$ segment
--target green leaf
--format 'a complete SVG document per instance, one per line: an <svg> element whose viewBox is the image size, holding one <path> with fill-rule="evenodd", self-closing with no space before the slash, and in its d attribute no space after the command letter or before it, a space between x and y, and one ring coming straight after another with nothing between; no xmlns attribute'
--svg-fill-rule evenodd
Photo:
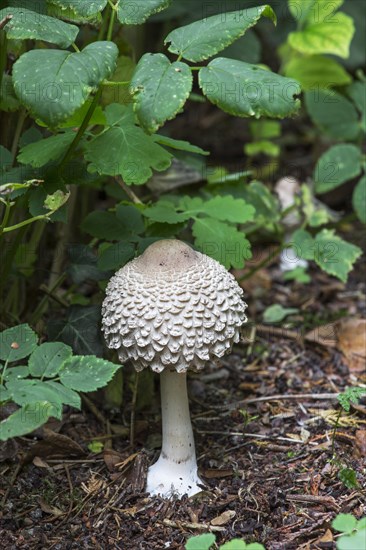
<svg viewBox="0 0 366 550"><path fill-rule="evenodd" d="M46 401L51 404L51 414L60 420L62 416L62 406L63 402L59 392L44 382L28 379L10 379L7 384L7 389L11 392L12 400L17 404L23 406L31 402Z"/></svg>
<svg viewBox="0 0 366 550"><path fill-rule="evenodd" d="M67 387L74 390L85 392L93 391L106 385L112 378L121 365L117 365L106 360L98 358L94 356L75 356L66 361L59 373L60 378L62 383Z"/></svg>
<svg viewBox="0 0 366 550"><path fill-rule="evenodd" d="M120 0L118 5L117 14L119 20L122 24L133 25L143 24L150 16L167 8L170 4L172 0Z"/></svg>
<svg viewBox="0 0 366 550"><path fill-rule="evenodd" d="M349 489L355 489L359 487L359 485L357 479L356 472L351 468L343 468L338 472L338 477L343 484ZM366 542L366 537L365 540Z"/></svg>
<svg viewBox="0 0 366 550"><path fill-rule="evenodd" d="M337 531L344 533L351 533L356 527L357 523L357 519L351 514L344 514L342 513L337 515L335 519L332 522L332 527Z"/></svg>
<svg viewBox="0 0 366 550"><path fill-rule="evenodd" d="M334 189L351 179L357 176L361 173L362 168L361 164L362 160L362 153L360 149L354 145L350 144L340 144L332 147L321 156L316 165L314 170L315 192L320 194Z"/></svg>
<svg viewBox="0 0 366 550"><path fill-rule="evenodd" d="M199 71L199 84L207 98L226 112L233 115L243 117L254 116L258 118L262 116L281 118L294 114L300 106L300 101L295 96L300 94L301 89L297 81L279 75L244 62L223 58L216 58Z"/></svg>
<svg viewBox="0 0 366 550"><path fill-rule="evenodd" d="M45 423L49 417L53 415L53 406L46 401L36 402L29 402L24 406L8 417L4 420L0 422L0 440L4 441L11 438L25 435L33 431Z"/></svg>
<svg viewBox="0 0 366 550"><path fill-rule="evenodd" d="M37 347L30 356L29 361L29 370L32 376L42 378L40 377L50 378L55 377L65 360L72 355L72 348L60 342L46 342Z"/></svg>
<svg viewBox="0 0 366 550"><path fill-rule="evenodd" d="M353 193L352 200L353 206L356 213L358 217L362 223L366 224L366 175L364 175L359 181L356 186Z"/></svg>
<svg viewBox="0 0 366 550"><path fill-rule="evenodd" d="M214 534L210 533L205 533L207 534L202 534L194 537L190 537L185 546L185 550L209 550L215 542L216 538Z"/></svg>
<svg viewBox="0 0 366 550"><path fill-rule="evenodd" d="M175 62L171 63L167 57L163 54L156 54L146 53L140 60L137 66L130 84L130 91L134 99L134 109L141 125L144 129L150 133L156 132L167 120L173 119L183 106L189 96L192 86L192 74L189 66L181 62ZM154 77L150 77L153 73Z"/></svg>
<svg viewBox="0 0 366 550"><path fill-rule="evenodd" d="M335 60L331 58L319 55L294 57L285 65L285 76L296 79L301 85L302 89L306 91L314 89L335 87L336 86L342 86L350 83L352 78L340 64Z"/></svg>
<svg viewBox="0 0 366 550"><path fill-rule="evenodd" d="M64 10L72 10L77 14L83 17L88 18L94 15L103 10L107 3L107 0L52 0L52 3L58 6Z"/></svg>
<svg viewBox="0 0 366 550"><path fill-rule="evenodd" d="M84 231L92 236L108 240L121 240L129 237L130 233L124 222L123 222L112 212L94 211L87 215L82 222L81 227Z"/></svg>
<svg viewBox="0 0 366 550"><path fill-rule="evenodd" d="M56 341L61 341L69 345L73 348L74 353L101 355L103 350L100 331L100 307L95 305L90 306L72 305L68 310L66 321L58 318L50 321L48 327L49 339Z"/></svg>
<svg viewBox="0 0 366 550"><path fill-rule="evenodd" d="M27 378L30 374L30 369L26 366L18 366L14 367L9 367L6 371L4 379L6 380L15 379Z"/></svg>
<svg viewBox="0 0 366 550"><path fill-rule="evenodd" d="M273 222L279 220L280 214L280 209L277 197L271 193L267 186L262 183L257 181L253 181L249 185L245 186L242 193L244 200L255 208L256 214L255 214L257 222L264 223Z"/></svg>
<svg viewBox="0 0 366 550"><path fill-rule="evenodd" d="M175 224L187 221L191 216L189 213L183 212L181 213L177 212L175 206L170 202L162 199L158 201L151 207L144 209L143 214L146 217L156 222L172 224Z"/></svg>
<svg viewBox="0 0 366 550"><path fill-rule="evenodd" d="M358 110L362 114L361 121L361 126L364 132L366 132L366 82L354 81L351 85L347 87L346 92L347 94L352 100L355 104Z"/></svg>
<svg viewBox="0 0 366 550"><path fill-rule="evenodd" d="M33 50L23 54L13 66L14 89L20 100L38 117L50 126L54 127L68 119L77 109L81 107L91 93L97 90L102 81L113 73L118 55L118 48L113 42L102 41L89 44L80 52L73 53L66 51L49 49L45 50Z"/></svg>
<svg viewBox="0 0 366 550"><path fill-rule="evenodd" d="M263 140L259 141L253 141L255 142L245 144L244 149L246 155L251 156L255 156L260 154L264 154L271 157L279 157L281 149L279 145L272 142L268 140Z"/></svg>
<svg viewBox="0 0 366 550"><path fill-rule="evenodd" d="M12 15L12 19L5 25L4 30L8 39L23 40L30 39L41 40L55 44L62 48L66 48L74 42L79 31L77 26L64 22L56 18L48 16L38 12L22 8L13 7L10 7L0 10L0 21L8 14Z"/></svg>
<svg viewBox="0 0 366 550"><path fill-rule="evenodd" d="M195 217L200 214L203 214L221 221L226 221L239 224L246 223L254 219L255 209L252 205L248 204L242 199L235 198L230 195L221 196L219 195L212 199L205 201L197 197L193 198L187 196L182 198L179 205L185 215L189 215L189 217Z"/></svg>
<svg viewBox="0 0 366 550"><path fill-rule="evenodd" d="M239 60L254 64L260 63L261 57L261 52L262 48L260 40L256 34L252 29L248 29L245 34L245 35L236 40L233 44L229 45L228 47L221 51L221 57L225 57Z"/></svg>
<svg viewBox="0 0 366 550"><path fill-rule="evenodd" d="M307 110L313 122L326 134L335 139L352 140L358 137L361 128L359 120L359 116L354 106L348 99L332 90L313 90L305 93L305 102Z"/></svg>
<svg viewBox="0 0 366 550"><path fill-rule="evenodd" d="M68 269L68 273L75 284L79 284L87 280L99 281L107 278L107 274L100 270L97 264L98 259L89 246L78 244L73 244L68 247L68 254L71 264Z"/></svg>
<svg viewBox="0 0 366 550"><path fill-rule="evenodd" d="M366 389L361 387L347 387L346 390L338 395L337 398L343 409L347 412L349 412L351 407L351 403L357 404L362 396L366 394Z"/></svg>
<svg viewBox="0 0 366 550"><path fill-rule="evenodd" d="M116 214L117 218L123 222L125 226L131 234L139 234L144 232L145 226L143 218L142 213L137 207L131 204L125 204L121 203L116 208Z"/></svg>
<svg viewBox="0 0 366 550"><path fill-rule="evenodd" d="M107 128L86 145L85 157L90 163L89 167L90 171L96 171L101 174L115 176L120 174L126 184L143 184L153 175L153 170L164 171L170 166L172 157L170 153L155 143L153 136L146 135L140 127L135 125L132 108L113 103L106 108Z"/></svg>
<svg viewBox="0 0 366 550"><path fill-rule="evenodd" d="M76 134L76 131L81 125L92 103L92 98L88 98L82 106L78 109L64 122L60 123L57 127L60 129L65 129L72 128L73 130L72 134L75 138ZM97 106L94 111L89 121L89 126L100 125L104 126L106 122L105 116L101 107L102 106ZM45 123L39 119L37 119L36 123L42 127L48 127Z"/></svg>
<svg viewBox="0 0 366 550"><path fill-rule="evenodd" d="M352 269L355 262L362 254L362 250L358 247L345 241L338 236L334 234L334 230L323 229L323 230L315 236L315 262L327 273L335 276L343 282L346 282L348 274Z"/></svg>
<svg viewBox="0 0 366 550"><path fill-rule="evenodd" d="M34 142L22 147L17 159L21 164L29 164L33 167L41 167L50 162L59 160L61 156L65 153L71 143L75 138L75 132L69 130L68 132L62 133Z"/></svg>
<svg viewBox="0 0 366 550"><path fill-rule="evenodd" d="M342 4L344 0L332 0L331 4L328 0L288 0L288 6L291 13L295 19L300 25L304 25L306 23L310 24L316 22L331 21L335 15L335 13Z"/></svg>
<svg viewBox="0 0 366 550"><path fill-rule="evenodd" d="M195 245L201 252L206 254L217 260L228 269L231 267L238 268L242 268L246 260L251 257L250 243L245 237L243 233L239 231L234 227L216 219L206 218L198 218L194 223L192 227L192 232L195 238Z"/></svg>
<svg viewBox="0 0 366 550"><path fill-rule="evenodd" d="M15 94L12 77L4 73L2 77L0 92L0 109L6 112L10 112L18 110L20 106L18 98Z"/></svg>
<svg viewBox="0 0 366 550"><path fill-rule="evenodd" d="M363 529L349 535L341 536L337 541L337 550L365 550L366 547L365 542L366 534L364 529Z"/></svg>
<svg viewBox="0 0 366 550"><path fill-rule="evenodd" d="M123 267L126 263L134 257L135 253L135 249L134 245L125 241L121 241L112 245L100 252L98 260L98 268L105 271L112 270Z"/></svg>
<svg viewBox="0 0 366 550"><path fill-rule="evenodd" d="M29 356L37 345L38 337L36 333L30 328L28 324L21 324L5 330L0 333L0 360L11 362L17 361L26 357Z"/></svg>
<svg viewBox="0 0 366 550"><path fill-rule="evenodd" d="M249 125L252 138L257 141L262 140L270 139L280 137L281 133L281 126L280 122L273 120L267 120L263 119L259 120L250 121Z"/></svg>
<svg viewBox="0 0 366 550"><path fill-rule="evenodd" d="M354 24L352 18L341 12L338 12L333 20L329 21L315 22L306 26L303 30L290 33L288 37L288 42L292 48L304 54L322 54L324 53L337 55L344 58L348 58L350 44L355 31Z"/></svg>
<svg viewBox="0 0 366 550"><path fill-rule="evenodd" d="M192 153L197 154L205 155L209 155L210 153L195 145L183 140L178 140L159 134L155 134L153 137L155 142L167 147L178 150Z"/></svg>
<svg viewBox="0 0 366 550"><path fill-rule="evenodd" d="M178 55L190 61L195 62L201 61L213 56L228 46L245 33L246 30L255 25L262 16L269 17L275 24L276 20L275 14L269 5L264 5L254 8L250 8L240 11L227 12L206 18L176 29L169 33L164 42L166 44L170 42L169 51Z"/></svg>
<svg viewBox="0 0 366 550"><path fill-rule="evenodd" d="M251 543L248 545L246 545L246 550L265 550L265 548L262 544L256 543ZM231 550L235 550L234 548Z"/></svg>
<svg viewBox="0 0 366 550"><path fill-rule="evenodd" d="M311 277L306 272L304 267L298 267L294 269L283 273L283 278L285 281L288 280L294 280L300 283L305 284L310 283L311 281Z"/></svg>
<svg viewBox="0 0 366 550"><path fill-rule="evenodd" d="M268 323L273 323L280 322L288 316L299 312L298 308L285 308L279 304L275 304L265 309L263 316L264 321Z"/></svg>
<svg viewBox="0 0 366 550"><path fill-rule="evenodd" d="M293 248L297 256L295 257L308 260L313 260L314 258L315 243L313 238L310 233L303 229L299 229L292 234L291 239L291 248Z"/></svg>
<svg viewBox="0 0 366 550"><path fill-rule="evenodd" d="M234 539L230 541L221 546L220 545L220 550L246 550L249 548L248 547L244 541L239 539Z"/></svg>
<svg viewBox="0 0 366 550"><path fill-rule="evenodd" d="M0 404L11 400L11 394L4 386L0 384ZM1 422L0 424L0 434L1 432ZM1 436L0 439L1 441Z"/></svg>

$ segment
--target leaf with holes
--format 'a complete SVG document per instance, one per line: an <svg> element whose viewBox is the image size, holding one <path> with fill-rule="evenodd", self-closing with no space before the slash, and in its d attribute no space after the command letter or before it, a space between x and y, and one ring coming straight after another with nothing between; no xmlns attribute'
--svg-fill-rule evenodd
<svg viewBox="0 0 366 550"><path fill-rule="evenodd" d="M250 64L235 60L223 58L216 58L199 71L199 84L205 96L222 110L233 115L243 117L255 116L256 117L265 116L280 118L294 114L300 108L300 101L296 97L301 91L299 83L295 80L284 77Z"/></svg>
<svg viewBox="0 0 366 550"><path fill-rule="evenodd" d="M190 61L195 62L201 61L213 56L224 49L245 33L247 29L255 25L262 16L270 18L274 22L276 22L276 16L269 4L243 10L230 12L226 12L202 19L185 26L173 30L165 39L165 44L170 43L168 48L170 52L174 53Z"/></svg>
<svg viewBox="0 0 366 550"><path fill-rule="evenodd" d="M144 184L153 174L153 170L164 171L170 166L172 158L171 154L155 142L153 137L146 134L140 127L136 126L132 108L117 104L113 104L106 107L107 128L85 145L85 157L89 162L89 171L112 176L121 175L126 184Z"/></svg>
<svg viewBox="0 0 366 550"><path fill-rule="evenodd" d="M113 377L115 373L121 366L93 356L74 356L65 363L59 374L62 383L67 387L78 391L87 392L94 391L108 383Z"/></svg>
<svg viewBox="0 0 366 550"><path fill-rule="evenodd" d="M117 17L122 24L131 25L136 25L144 23L150 16L167 8L170 4L172 0L119 0L117 11Z"/></svg>
<svg viewBox="0 0 366 550"><path fill-rule="evenodd" d="M50 126L54 127L68 119L76 110L82 106L92 92L97 90L102 81L113 73L118 55L118 48L113 42L101 41L89 44L80 52L73 52L49 49L45 50L32 50L22 55L14 65L13 70L14 89L20 100L30 109L33 114Z"/></svg>
<svg viewBox="0 0 366 550"><path fill-rule="evenodd" d="M9 39L20 40L24 40L29 39L46 41L57 45L62 48L66 48L74 42L79 31L77 26L64 22L56 18L23 8L11 7L0 10L0 21L7 15L12 15L11 20L5 25L4 30Z"/></svg>
<svg viewBox="0 0 366 550"><path fill-rule="evenodd" d="M0 333L0 360L11 362L17 361L26 357L29 356L37 345L38 337L36 333L30 328L28 324L21 324L5 330Z"/></svg>
<svg viewBox="0 0 366 550"><path fill-rule="evenodd" d="M52 378L57 374L65 360L73 355L71 347L60 342L46 342L37 347L30 356L29 361L29 369L31 376L38 377Z"/></svg>
<svg viewBox="0 0 366 550"><path fill-rule="evenodd" d="M183 106L189 96L192 86L192 74L188 65L181 62L175 62L171 63L165 55L146 53L140 60L136 68L130 84L130 91L134 99L134 109L142 127L150 133L156 132L166 121L173 119Z"/></svg>

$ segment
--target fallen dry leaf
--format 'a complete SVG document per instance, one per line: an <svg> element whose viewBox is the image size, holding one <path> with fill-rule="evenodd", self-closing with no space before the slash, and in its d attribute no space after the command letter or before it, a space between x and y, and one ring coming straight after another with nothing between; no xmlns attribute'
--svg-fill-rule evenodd
<svg viewBox="0 0 366 550"><path fill-rule="evenodd" d="M354 454L357 458L361 458L366 457L366 430L357 430L355 434L354 449Z"/></svg>
<svg viewBox="0 0 366 550"><path fill-rule="evenodd" d="M54 516L59 517L65 514L65 512L63 512L58 508L55 506L50 505L42 499L40 499L39 502L40 507L42 511L46 513Z"/></svg>
<svg viewBox="0 0 366 550"><path fill-rule="evenodd" d="M338 348L345 356L350 372L361 372L366 370L366 319L347 319L339 322L337 328Z"/></svg>
<svg viewBox="0 0 366 550"><path fill-rule="evenodd" d="M232 469L205 469L202 473L203 476L209 479L218 478L228 477L233 475L233 473L234 473Z"/></svg>
<svg viewBox="0 0 366 550"><path fill-rule="evenodd" d="M221 526L226 524L232 520L235 516L236 512L232 510L228 510L211 520L211 525L216 526Z"/></svg>
<svg viewBox="0 0 366 550"><path fill-rule="evenodd" d="M308 332L305 336L305 340L317 343L318 344L329 347L335 347L337 342L336 329L336 323L330 323L325 325L320 326Z"/></svg>
<svg viewBox="0 0 366 550"><path fill-rule="evenodd" d="M31 462L35 457L46 458L60 458L60 460L70 457L83 456L86 454L82 447L75 441L69 437L55 432L47 428L43 428L44 439L32 446L24 458L25 463Z"/></svg>

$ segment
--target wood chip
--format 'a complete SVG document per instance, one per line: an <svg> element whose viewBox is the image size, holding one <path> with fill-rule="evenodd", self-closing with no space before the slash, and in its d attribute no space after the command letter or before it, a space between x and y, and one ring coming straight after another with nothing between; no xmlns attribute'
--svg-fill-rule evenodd
<svg viewBox="0 0 366 550"><path fill-rule="evenodd" d="M231 521L236 515L236 512L232 510L228 510L211 520L211 525L216 526L220 526L225 525Z"/></svg>

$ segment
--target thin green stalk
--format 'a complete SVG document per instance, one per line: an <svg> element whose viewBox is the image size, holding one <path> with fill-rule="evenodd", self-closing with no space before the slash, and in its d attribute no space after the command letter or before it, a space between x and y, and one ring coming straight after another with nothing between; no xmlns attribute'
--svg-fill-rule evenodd
<svg viewBox="0 0 366 550"><path fill-rule="evenodd" d="M39 220L46 220L49 218L45 215L39 215L28 219L11 226L4 228L2 232L5 233L13 231L21 228L35 222Z"/></svg>
<svg viewBox="0 0 366 550"><path fill-rule="evenodd" d="M24 123L27 116L27 112L23 107L19 113L16 127L13 140L11 149L12 161L12 165L14 165L15 164L18 147L21 134Z"/></svg>
<svg viewBox="0 0 366 550"><path fill-rule="evenodd" d="M8 222L10 214L11 209L13 205L11 202L7 202L5 206L5 210L4 214L3 219L0 226L0 236L2 232L2 231L6 226Z"/></svg>
<svg viewBox="0 0 366 550"><path fill-rule="evenodd" d="M100 87L96 93L92 102L76 135L69 147L59 166L61 172L65 166L72 156L88 126L90 120L99 102L100 97L102 88Z"/></svg>
<svg viewBox="0 0 366 550"><path fill-rule="evenodd" d="M102 82L102 86L116 86L129 85L131 81L119 81L121 82L114 81L110 81L106 80Z"/></svg>
<svg viewBox="0 0 366 550"><path fill-rule="evenodd" d="M109 1L109 5L111 6L111 11L108 28L106 40L109 41L113 40L112 39L114 26L116 14L116 7L113 3Z"/></svg>
<svg viewBox="0 0 366 550"><path fill-rule="evenodd" d="M80 50L77 45L73 42L71 45L75 51L75 52L80 53Z"/></svg>

